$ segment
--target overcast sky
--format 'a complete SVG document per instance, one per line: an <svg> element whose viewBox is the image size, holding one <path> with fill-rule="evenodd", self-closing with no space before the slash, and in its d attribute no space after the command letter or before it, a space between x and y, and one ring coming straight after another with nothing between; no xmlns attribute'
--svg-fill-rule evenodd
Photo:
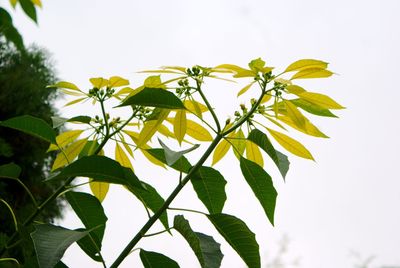
<svg viewBox="0 0 400 268"><path fill-rule="evenodd" d="M399 134L400 130L398 104L400 93L396 80L399 76L400 49L400 2L395 0L351 0L323 1L313 0L247 1L227 0L113 1L43 0L43 10L39 12L39 28L18 11L13 17L27 44L35 43L48 49L52 54L60 78L86 87L89 77L119 75L130 79L133 85L139 86L144 78L134 72L164 65L192 66L196 64L212 66L222 63L232 63L244 66L253 58L262 57L267 63L279 69L300 58L316 58L330 62L330 69L339 74L330 79L310 81L302 84L309 90L328 94L348 109L339 112L340 119L313 118L313 122L332 138L318 139L296 135L314 154L316 163L290 156L291 166L285 185L272 165L265 167L272 176L279 194L276 212L276 227L271 227L259 205L244 182L239 167L231 164L235 159L231 156L216 166L228 181L228 200L224 211L244 219L255 233L261 248L261 254L264 264L274 256L281 239L286 233L290 240L288 261L300 258L299 268L340 268L353 267L357 260L350 252L359 252L363 258L375 255L374 267L400 265L400 216L398 211L400 202L400 184L398 170ZM103 204L109 219L103 249L106 260L109 265L146 219L146 214L137 200L121 188L114 186ZM161 252L178 261L182 267L199 267L194 255L177 233L172 237L164 235L141 242L139 248ZM206 92L211 95L218 114L225 118L238 102L234 99L239 86L223 83L210 83ZM176 173L167 173L158 168L136 168L139 177L161 188L160 192L165 198L176 183ZM62 260L71 267L101 267L82 254L78 247L72 247ZM213 235L219 242L224 241L204 218L189 214L192 229ZM205 211L188 185L173 206L193 207ZM245 263L224 242L222 248L225 256L221 267L245 267ZM69 228L82 227L71 211L60 224ZM121 267L142 267L137 252L130 255ZM83 112L71 109L65 109L65 116ZM142 160L139 156L133 165L138 167ZM152 230L162 230L158 224ZM90 112L91 106L83 108Z"/></svg>

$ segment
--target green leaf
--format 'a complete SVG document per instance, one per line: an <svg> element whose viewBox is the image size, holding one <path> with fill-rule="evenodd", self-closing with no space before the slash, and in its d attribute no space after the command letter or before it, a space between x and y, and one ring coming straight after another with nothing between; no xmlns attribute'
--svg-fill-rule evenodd
<svg viewBox="0 0 400 268"><path fill-rule="evenodd" d="M172 109L185 109L185 108L181 100L172 93L166 90L157 88L144 88L143 90L136 94L125 99L118 107L133 105L139 105L146 106L163 108Z"/></svg>
<svg viewBox="0 0 400 268"><path fill-rule="evenodd" d="M42 139L51 143L56 143L56 134L54 130L42 119L38 118L28 115L20 116L8 119L8 120L0 122L0 126L12 128Z"/></svg>
<svg viewBox="0 0 400 268"><path fill-rule="evenodd" d="M42 268L52 268L60 261L66 250L71 244L77 241L87 235L90 231L76 231L67 229L62 227L49 224L41 224L35 226L35 231L31 235L34 245L38 261L39 267Z"/></svg>
<svg viewBox="0 0 400 268"><path fill-rule="evenodd" d="M19 51L23 51L25 49L24 46L22 37L18 31L14 26L12 20L12 18L8 12L4 9L0 7L0 26L1 24L0 30L0 34L3 34L7 41L9 41L13 43Z"/></svg>
<svg viewBox="0 0 400 268"><path fill-rule="evenodd" d="M64 118L55 116L50 118L52 119L53 128L61 127L60 126L67 122L78 122L87 124L90 123L91 119L91 117L89 116L76 116L69 119L68 118Z"/></svg>
<svg viewBox="0 0 400 268"><path fill-rule="evenodd" d="M248 139L256 144L268 154L274 162L278 168L283 178L285 178L287 173L288 172L290 163L287 156L280 152L276 150L275 149L269 140L266 134L257 129L253 129L255 130L252 130L248 137Z"/></svg>
<svg viewBox="0 0 400 268"><path fill-rule="evenodd" d="M85 156L77 160L66 167L58 174L55 176L50 178L51 180L62 179L79 176L92 178L95 181L107 182L117 184L125 185L134 188L139 188L144 189L141 183L131 169L123 167L117 162L107 157L103 156L95 155L90 156Z"/></svg>
<svg viewBox="0 0 400 268"><path fill-rule="evenodd" d="M170 166L171 167L176 170L184 173L188 173L192 166L187 159L183 156L181 156L177 162ZM168 165L167 162L164 149L158 148L153 148L151 149L147 149L146 151L154 157L160 161Z"/></svg>
<svg viewBox="0 0 400 268"><path fill-rule="evenodd" d="M94 261L101 262L102 260L102 258L100 254L99 253L98 242L95 242L94 238L87 235L79 240L77 243L82 250L86 253L86 255L93 259ZM82 230L80 229L76 230L78 231Z"/></svg>
<svg viewBox="0 0 400 268"><path fill-rule="evenodd" d="M73 192L71 191L66 193L66 197L69 203L86 228L87 229L91 229L95 227L98 227L89 234L92 239L90 239L92 243L95 243L95 251L89 256L96 260L97 255L96 253L100 252L102 246L102 242L106 225L107 218L104 212L104 210L101 204L97 198L87 193L79 192ZM81 244L78 242L79 246Z"/></svg>
<svg viewBox="0 0 400 268"><path fill-rule="evenodd" d="M289 101L291 102L298 107L308 112L309 113L320 116L329 117L333 117L337 118L338 117L334 114L328 109L323 108L317 105L302 99L293 99Z"/></svg>
<svg viewBox="0 0 400 268"><path fill-rule="evenodd" d="M168 147L159 139L158 139L160 144L164 150L165 157L166 163L169 166L171 166L177 161L185 154L190 152L196 149L201 145L197 144L190 148L185 150L179 151L174 151L172 150Z"/></svg>
<svg viewBox="0 0 400 268"><path fill-rule="evenodd" d="M194 174L191 180L194 189L198 197L203 203L211 214L217 213L221 213L226 200L225 186L227 182L226 181L220 172L210 167L203 166Z"/></svg>
<svg viewBox="0 0 400 268"><path fill-rule="evenodd" d="M243 175L250 187L262 206L268 218L272 225L274 225L274 214L276 202L277 193L273 185L272 179L269 175L265 170L255 163L241 156L240 163L240 167Z"/></svg>
<svg viewBox="0 0 400 268"><path fill-rule="evenodd" d="M85 156L89 156L92 155L99 145L99 143L95 140L88 140L85 145L81 151L78 156L78 160L79 159ZM99 155L102 155L100 152Z"/></svg>
<svg viewBox="0 0 400 268"><path fill-rule="evenodd" d="M17 165L13 163L8 163L10 164L1 165L0 168L0 179L1 177L5 178L9 178L18 179L20 175L21 171L21 168Z"/></svg>
<svg viewBox="0 0 400 268"><path fill-rule="evenodd" d="M154 213L158 211L163 205L165 201L164 200L152 186L144 182L140 182L144 185L145 189L146 190L142 189L129 187L128 188L143 204L146 207L153 211ZM159 219L166 229L170 228L169 227L168 221L168 217L166 212L163 212Z"/></svg>
<svg viewBox="0 0 400 268"><path fill-rule="evenodd" d="M144 268L179 268L179 267L178 263L166 256L162 254L156 252L146 251L142 249L140 251L140 257L142 262L144 266Z"/></svg>
<svg viewBox="0 0 400 268"><path fill-rule="evenodd" d="M260 263L259 246L255 238L255 234L251 231L243 221L231 215L225 214L219 213L221 214L215 214L207 215L208 219L210 220L217 230L224 238L230 245L239 255L247 265L250 268L260 268Z"/></svg>
<svg viewBox="0 0 400 268"><path fill-rule="evenodd" d="M34 5L31 0L19 0L19 2L22 8L26 15L30 17L33 21L37 23L37 20L36 9Z"/></svg>
<svg viewBox="0 0 400 268"><path fill-rule="evenodd" d="M215 241L212 237L198 232L194 232L191 228L189 222L185 219L183 215L176 215L174 219L174 229L178 231L185 239L187 241L194 252L200 263L202 268L219 268L223 257L223 255L220 249L220 244Z"/></svg>

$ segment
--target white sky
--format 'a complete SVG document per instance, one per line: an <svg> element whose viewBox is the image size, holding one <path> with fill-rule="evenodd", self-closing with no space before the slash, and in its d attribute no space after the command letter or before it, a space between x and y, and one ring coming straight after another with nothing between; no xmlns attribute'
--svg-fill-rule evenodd
<svg viewBox="0 0 400 268"><path fill-rule="evenodd" d="M400 23L400 1L349 0L325 1L310 0L252 1L223 0L219 1L128 1L116 0L112 1L44 0L44 8L39 14L39 28L19 12L13 17L27 44L34 42L52 52L60 78L86 87L89 77L119 75L129 78L134 86L138 86L144 78L135 71L166 65L192 66L196 64L212 66L222 63L231 63L244 66L253 58L262 57L270 65L282 68L299 58L316 58L331 62L330 69L340 74L332 78L302 83L309 90L329 94L348 109L339 113L340 119L314 118L314 123L332 138L327 140L296 136L314 153L316 164L290 156L291 165L286 184L282 183L274 167L265 167L273 177L279 194L276 212L276 227L271 227L259 205L245 184L238 166L232 166L233 156L216 166L228 181L228 200L224 211L244 219L256 234L264 264L277 249L280 238L286 233L291 241L288 260L300 257L300 267L307 268L353 267L356 260L349 252L357 251L365 258L376 255L375 266L400 265L400 217L397 211L400 199L400 183L397 169L400 131L398 105L400 94L395 81L399 71ZM109 219L102 251L109 265L147 218L138 200L115 185L103 204ZM148 250L158 251L178 261L182 267L199 267L194 255L178 234L173 237L166 235L144 240L139 246ZM236 103L234 96L241 87L223 83L211 84L208 91L219 115L226 117ZM160 193L166 198L176 182L174 173L165 174L162 169L136 169L139 177L161 187ZM101 267L83 255L78 247L72 247L62 260L71 267ZM190 214L186 216L195 230L213 235L217 241L224 241L202 217ZM193 207L205 211L189 185L176 202L174 206ZM245 263L224 242L222 248L225 256L221 267L245 267ZM127 258L121 267L142 267L136 251ZM71 228L83 226L73 214L69 212L62 225ZM64 114L73 115L77 110L66 109ZM158 223L152 230L162 230ZM142 163L139 156L135 167Z"/></svg>

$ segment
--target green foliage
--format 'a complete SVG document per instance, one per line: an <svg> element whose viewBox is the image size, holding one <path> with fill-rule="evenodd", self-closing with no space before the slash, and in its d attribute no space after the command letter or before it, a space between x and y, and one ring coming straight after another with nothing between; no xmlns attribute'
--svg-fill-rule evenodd
<svg viewBox="0 0 400 268"><path fill-rule="evenodd" d="M3 36L7 42L13 43L18 50L25 53L25 49L22 37L16 28L14 27L11 16L7 10L1 7L0 8L0 40ZM17 4L19 3L24 13L29 17L37 24L37 20L36 9L37 7L41 7L41 0L10 0L10 3L13 8L16 8Z"/></svg>
<svg viewBox="0 0 400 268"><path fill-rule="evenodd" d="M220 249L220 244L215 241L212 237L198 232L194 232L191 228L189 222L181 215L177 215L174 219L174 228L183 236L190 246L194 252L199 261L202 268L216 268L220 267L223 255Z"/></svg>
<svg viewBox="0 0 400 268"><path fill-rule="evenodd" d="M33 242L35 246L38 262L40 268L51 268L55 266L60 260L67 248L73 243L79 240L85 236L89 234L89 231L76 231L67 229L62 227L49 224L41 224L36 226L35 227L35 231L31 234Z"/></svg>
<svg viewBox="0 0 400 268"><path fill-rule="evenodd" d="M107 218L100 202L106 197L109 184L123 184L144 206L149 218L124 249L110 267L118 267L127 256L132 253L138 242L147 237L174 230L181 234L188 243L202 267L220 267L223 256L218 242L213 237L194 231L183 215L175 216L173 227L169 225L167 210L174 210L200 213L206 216L222 237L237 253L248 267L259 268L261 263L258 244L254 234L243 220L223 212L227 196L225 187L228 182L217 169L205 165L206 160L213 154L212 165L218 164L232 150L236 157L244 178L262 207L269 221L273 226L277 195L272 179L264 168L264 153L274 162L284 179L289 171L288 157L275 148L275 143L294 155L307 159L314 159L306 147L282 131L288 132L283 124L311 136L326 138L299 109L323 116L332 117L330 110L344 108L326 95L307 91L301 87L293 84L293 80L300 79L328 77L334 73L326 69L327 63L317 60L307 59L294 62L281 74L275 75L262 59L258 58L248 63L249 69L230 64L223 64L212 68L199 66L189 68L170 66L144 72L177 75L177 77L163 82L160 76L150 76L135 89L129 87L129 81L116 75L107 79L99 77L89 79L93 87L88 90L83 90L73 83L62 81L49 86L75 98L66 105L76 105L86 99L99 106L99 114L90 119L86 115L69 118L53 118L53 124L58 127L66 122L84 124L85 128L70 130L55 136L50 135L52 127L37 118L18 117L2 122L1 126L20 130L52 143L47 151L58 153L48 177L49 181L62 181L63 185L40 206L30 218L35 218L46 204L65 192L67 199L87 230L68 230L54 225L39 225L32 235L36 247L40 267L52 267L58 263L67 247L76 241L88 256L106 266L101 254L101 246ZM235 78L251 79L238 95L245 95L251 90L259 90L259 97L244 104L222 125L203 89L205 79L225 78L217 75L231 75ZM136 154L143 154L150 164L175 169L178 179L175 188L167 198L163 198L148 182L139 179L133 171L138 168L133 160ZM170 208L172 202L190 180L198 199L203 203L209 214L189 209ZM165 255L140 249L139 255L144 267L180 267L177 263ZM113 109L129 108L131 114L128 118L110 117L108 103L113 98L121 103ZM71 191L71 182L77 177L85 177L91 188L92 194ZM177 151L171 149L160 139L160 135L174 140L185 149ZM193 157L189 153L206 143L207 147L201 156L191 164L187 157ZM115 147L114 160L103 155L103 148L107 143ZM161 222L165 229L156 233L147 233L156 221ZM49 245L53 245L56 239L61 246L51 252ZM11 165L1 171L5 174L13 174ZM154 148L156 139L162 148ZM282 77L294 72L289 80ZM48 261L43 258L44 254L51 256ZM54 240L46 233L53 235Z"/></svg>
<svg viewBox="0 0 400 268"><path fill-rule="evenodd" d="M214 214L208 215L209 219L218 231L230 245L239 255L247 265L250 268L255 268L260 267L260 263L259 246L255 238L255 234L251 231L243 221L231 215L225 214L219 213L221 214Z"/></svg>
<svg viewBox="0 0 400 268"><path fill-rule="evenodd" d="M59 133L46 124L52 121L50 117L57 113L52 104L58 94L46 88L47 85L55 82L55 72L50 62L47 52L36 47L31 47L23 53L6 44L0 37L0 120L2 124L6 122L13 123L7 120L14 117L20 117L26 119L21 127L27 129L31 134L35 132L37 123L42 125L50 135L48 140ZM49 142L22 132L12 128L0 127L0 167L14 163L15 170L20 169L20 174L16 172L8 177L4 174L0 180L0 195L13 209L19 224L23 223L36 208L37 204L42 202L51 195L60 183L44 183L45 178L49 175L50 165L55 157L54 153L46 154ZM18 238L23 238L22 242L11 248L5 256L11 256L17 259L22 265L34 255L34 249L29 234L33 229L29 224L25 226L20 226ZM34 219L43 222L48 222L59 216L63 198L48 203L41 213ZM14 232L12 219L4 206L0 206L0 234L5 235L7 241ZM23 124L28 124L27 128Z"/></svg>
<svg viewBox="0 0 400 268"><path fill-rule="evenodd" d="M256 197L259 201L263 208L268 218L272 225L274 225L274 216L275 208L277 193L273 185L272 180L268 173L265 170L255 163L241 156L240 161L240 167L243 175Z"/></svg>
<svg viewBox="0 0 400 268"><path fill-rule="evenodd" d="M211 213L218 213L222 212L226 199L225 186L227 182L221 174L220 172L210 167L202 166L198 170L191 180L194 189L198 197L203 203L207 209Z"/></svg>
<svg viewBox="0 0 400 268"><path fill-rule="evenodd" d="M146 251L142 249L140 251L140 257L145 268L156 268L160 267L171 268L179 268L179 266L175 261L164 255L156 252Z"/></svg>

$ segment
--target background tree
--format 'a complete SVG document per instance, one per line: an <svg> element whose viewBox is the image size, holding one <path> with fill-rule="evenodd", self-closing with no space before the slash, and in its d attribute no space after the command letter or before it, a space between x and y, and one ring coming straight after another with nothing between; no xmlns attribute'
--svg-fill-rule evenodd
<svg viewBox="0 0 400 268"><path fill-rule="evenodd" d="M5 42L4 37L0 37L0 121L19 115L29 114L43 119L49 123L56 112L53 103L57 95L55 91L45 87L55 81L55 72L47 52L37 47L30 47L25 52L21 52ZM18 131L1 127L0 132L0 166L12 162L22 167L21 179L30 190L37 201L41 202L44 198L52 194L56 185L42 182L49 171L49 164L54 159L54 155L46 153L48 146L46 142ZM18 219L25 219L35 207L28 194L18 182L6 179L0 179L0 198L4 199L13 209ZM7 241L10 234L14 232L13 220L5 205L0 204L0 241ZM34 254L31 239L23 239L11 252L21 260L26 260ZM50 222L55 218L60 216L61 206L61 201L53 201L43 212L37 220L43 222ZM22 236L29 236L30 228L28 230L20 229Z"/></svg>

